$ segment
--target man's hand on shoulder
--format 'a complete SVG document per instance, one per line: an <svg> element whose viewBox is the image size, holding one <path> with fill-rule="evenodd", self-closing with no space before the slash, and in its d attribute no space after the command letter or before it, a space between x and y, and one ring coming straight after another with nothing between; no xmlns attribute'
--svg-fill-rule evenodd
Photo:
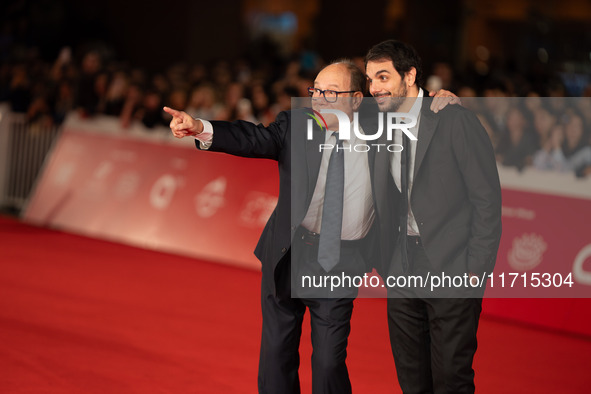
<svg viewBox="0 0 591 394"><path fill-rule="evenodd" d="M434 113L436 113L444 108L449 104L461 104L460 98L453 93L443 89L439 89L441 90L429 92L429 96L433 98L430 108Z"/></svg>
<svg viewBox="0 0 591 394"><path fill-rule="evenodd" d="M181 138L189 136L195 136L203 132L204 128L203 123L199 120L194 119L184 111L178 111L168 107L164 107L163 110L172 116L173 118L170 124L171 131L176 138Z"/></svg>

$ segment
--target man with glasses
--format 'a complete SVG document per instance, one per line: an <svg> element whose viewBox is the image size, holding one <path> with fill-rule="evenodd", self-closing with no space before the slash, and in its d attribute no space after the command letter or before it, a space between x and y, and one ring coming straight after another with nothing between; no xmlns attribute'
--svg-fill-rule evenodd
<svg viewBox="0 0 591 394"><path fill-rule="evenodd" d="M301 392L298 374L300 337L305 309L309 308L313 349L312 362L312 393L352 393L346 362L346 350L355 293L342 298L323 298L298 294L298 298L292 298L292 260L296 270L303 269L324 275L347 271L361 274L372 269L358 251L375 221L367 155L341 150L345 176L341 183L342 216L339 228L340 235L337 261L320 264L323 239L321 224L329 221L323 217L325 196L329 196L331 157L337 149L319 151L319 144L346 145L353 141L339 141L334 131L338 131L338 119L334 116L324 116L326 130L314 131L314 141L306 141L306 130L293 130L297 135L292 139L292 123L305 118L303 111L289 111L280 113L272 124L266 127L243 121L225 122L194 119L185 113L165 107L165 111L174 116L170 126L175 138L195 137L198 149L222 152L240 156L274 159L279 163L280 187L278 203L265 227L255 251L262 264L261 300L263 321L258 380L259 393L286 394ZM326 67L317 75L313 87L309 89L314 110L337 109L347 114L350 118L361 102L366 82L366 76L350 61L340 61ZM292 184L303 186L293 191L299 194L292 198ZM438 97L450 96L449 92L440 91ZM335 257L329 252L327 260Z"/></svg>

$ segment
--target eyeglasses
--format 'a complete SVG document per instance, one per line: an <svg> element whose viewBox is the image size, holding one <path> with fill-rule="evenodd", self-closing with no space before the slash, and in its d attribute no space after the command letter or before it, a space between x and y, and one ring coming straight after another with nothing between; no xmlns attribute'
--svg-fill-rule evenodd
<svg viewBox="0 0 591 394"><path fill-rule="evenodd" d="M357 91L343 91L327 90L323 90L312 87L308 87L308 93L310 97L313 97L315 94L319 96L322 95L325 99L327 102L332 103L336 102L339 94L350 93L354 93Z"/></svg>

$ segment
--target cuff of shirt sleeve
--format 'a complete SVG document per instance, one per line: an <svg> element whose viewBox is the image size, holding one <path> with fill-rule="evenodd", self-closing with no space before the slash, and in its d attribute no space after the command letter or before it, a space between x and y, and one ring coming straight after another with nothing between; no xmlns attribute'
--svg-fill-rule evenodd
<svg viewBox="0 0 591 394"><path fill-rule="evenodd" d="M200 148L206 150L210 148L212 144L213 136L213 127L210 121L199 119L202 122L204 129L201 133L196 135L195 137L200 143Z"/></svg>

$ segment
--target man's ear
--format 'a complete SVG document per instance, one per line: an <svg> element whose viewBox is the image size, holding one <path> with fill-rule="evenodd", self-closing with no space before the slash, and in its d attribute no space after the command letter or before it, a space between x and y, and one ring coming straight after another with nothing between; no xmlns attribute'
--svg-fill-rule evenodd
<svg viewBox="0 0 591 394"><path fill-rule="evenodd" d="M353 110L357 110L361 104L361 103L363 99L363 93L358 91L353 94L353 98L352 103Z"/></svg>
<svg viewBox="0 0 591 394"><path fill-rule="evenodd" d="M411 68L405 75L405 79L404 77L405 82L407 85L407 87L409 87L413 86L416 82L416 68L412 67Z"/></svg>

